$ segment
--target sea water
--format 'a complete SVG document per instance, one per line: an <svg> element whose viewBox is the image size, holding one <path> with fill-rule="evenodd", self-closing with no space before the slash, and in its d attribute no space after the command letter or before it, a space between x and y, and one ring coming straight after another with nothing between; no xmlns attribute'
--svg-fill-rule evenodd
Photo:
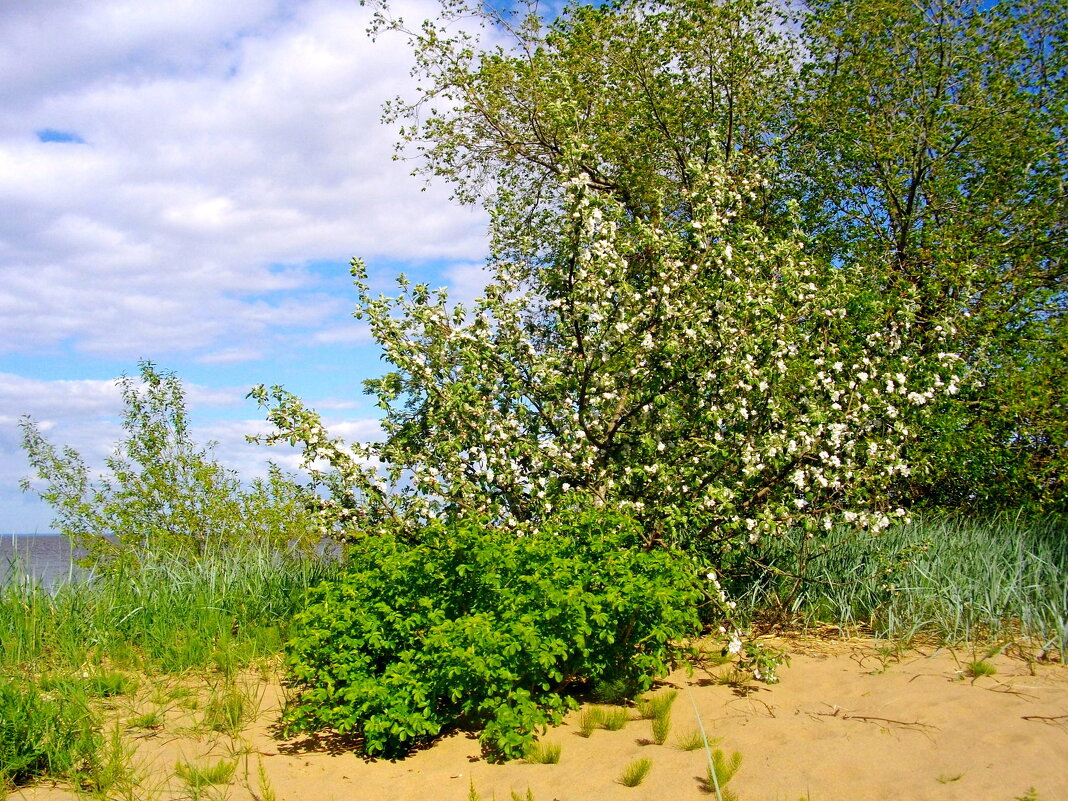
<svg viewBox="0 0 1068 801"><path fill-rule="evenodd" d="M51 588L61 582L77 579L81 572L73 563L74 554L70 541L65 537L55 534L17 534L0 537L0 584L15 581L31 580L46 588Z"/></svg>

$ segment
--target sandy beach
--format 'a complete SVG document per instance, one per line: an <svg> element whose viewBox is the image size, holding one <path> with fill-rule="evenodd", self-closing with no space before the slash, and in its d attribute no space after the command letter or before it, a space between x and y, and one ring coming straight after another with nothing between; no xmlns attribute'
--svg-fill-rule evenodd
<svg viewBox="0 0 1068 801"><path fill-rule="evenodd" d="M674 672L652 692L677 691L670 734L663 745L653 744L651 723L630 706L628 723L619 731L595 730L589 738L580 735L577 712L541 739L562 746L558 764L489 764L480 757L479 743L471 735L453 734L402 761L367 761L353 754L345 742L329 737L278 740L273 733L284 692L276 681L250 675L236 681L256 711L237 737L208 730L203 723L207 687L188 680L166 691L145 681L136 696L118 699L111 713L129 750L136 784L127 788L128 797L143 799L214 798L238 801L383 801L410 799L453 801L530 798L540 801L588 801L595 799L658 801L709 799L705 749L683 750L679 744L697 729L697 714L715 748L742 754L742 764L728 787L742 801L861 801L982 799L1068 800L1068 666L1033 660L1033 655L1013 645L988 659L997 672L973 678L967 667L987 652L931 646L896 649L868 640L793 638L774 641L791 654L778 685L730 683L728 666ZM175 774L177 762L211 766L221 760L237 763L229 783L195 788ZM20 801L60 801L77 797L69 789L44 785L12 793ZM652 763L646 778L634 788L619 782L627 765L644 758ZM162 725L144 729L128 725L131 718L156 710Z"/></svg>

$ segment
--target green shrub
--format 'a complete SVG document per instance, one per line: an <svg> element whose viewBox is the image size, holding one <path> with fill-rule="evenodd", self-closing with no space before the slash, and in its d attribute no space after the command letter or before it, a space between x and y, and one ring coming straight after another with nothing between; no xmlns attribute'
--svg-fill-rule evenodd
<svg viewBox="0 0 1068 801"><path fill-rule="evenodd" d="M678 654L671 642L696 631L696 569L681 554L640 548L638 527L627 517L599 510L559 517L539 530L520 536L504 533L473 519L430 526L413 546L386 534L357 545L341 578L320 584L296 619L287 651L290 684L297 692L284 717L291 732L328 727L362 737L365 754L398 757L451 727L479 729L484 749L494 759L522 757L536 727L559 722L566 710L578 706L567 690L581 684L621 680L646 689L655 674L664 672Z"/></svg>
<svg viewBox="0 0 1068 801"><path fill-rule="evenodd" d="M0 796L5 786L19 786L42 776L67 777L90 768L102 741L84 699L77 699L66 693L45 694L37 686L28 682L0 679Z"/></svg>

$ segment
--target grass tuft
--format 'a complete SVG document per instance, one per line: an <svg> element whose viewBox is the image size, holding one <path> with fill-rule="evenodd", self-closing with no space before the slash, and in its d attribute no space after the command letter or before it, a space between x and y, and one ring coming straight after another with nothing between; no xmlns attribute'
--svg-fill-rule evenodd
<svg viewBox="0 0 1068 801"><path fill-rule="evenodd" d="M984 660L976 660L967 665L965 672L968 676L974 679L978 677L995 675L998 672L996 666L991 662Z"/></svg>
<svg viewBox="0 0 1068 801"><path fill-rule="evenodd" d="M200 790L208 786L226 784L230 783L236 770L237 762L223 759L214 764L206 765L197 765L193 763L179 761L175 766L175 771L178 777L194 790Z"/></svg>
<svg viewBox="0 0 1068 801"><path fill-rule="evenodd" d="M601 710L601 724L603 728L609 731L616 731L620 730L625 726L629 719L628 710L623 707L614 706Z"/></svg>
<svg viewBox="0 0 1068 801"><path fill-rule="evenodd" d="M601 726L603 718L601 709L598 707L589 707L582 710L579 719L579 733L581 737L589 738L595 730Z"/></svg>
<svg viewBox="0 0 1068 801"><path fill-rule="evenodd" d="M555 764L559 763L562 749L562 745L558 744L535 742L528 747L525 754L525 758L528 762L536 764Z"/></svg>
<svg viewBox="0 0 1068 801"><path fill-rule="evenodd" d="M646 758L641 758L629 764L624 770L619 780L621 784L627 787L635 787L641 784L648 774L651 767L651 761Z"/></svg>

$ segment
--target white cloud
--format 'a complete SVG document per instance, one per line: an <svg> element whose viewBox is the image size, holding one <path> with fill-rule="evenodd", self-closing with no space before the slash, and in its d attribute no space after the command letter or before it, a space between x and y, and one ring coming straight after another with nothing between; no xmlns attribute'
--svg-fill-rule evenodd
<svg viewBox="0 0 1068 801"><path fill-rule="evenodd" d="M99 0L94 2L18 3L0 13L0 72L6 75L0 126L0 337L8 353L69 343L82 352L127 357L202 350L254 354L247 342L288 326L333 329L352 301L315 296L318 277L298 268L313 261L346 262L351 255L396 259L477 258L485 249L483 216L448 202L444 186L423 193L420 181L407 175L408 166L391 160L393 134L378 123L382 101L411 89L406 45L401 37L366 38L369 11L348 0L324 0L283 5L271 2L220 4L207 0L166 3ZM45 128L77 134L86 144L38 141L34 133ZM432 6L415 3L403 11L412 19L432 13ZM75 42L71 53L56 45L58 40Z"/></svg>
<svg viewBox="0 0 1068 801"><path fill-rule="evenodd" d="M465 262L452 265L445 270L445 281L448 288L450 302L461 303L470 308L474 300L481 296L491 277L490 273L485 262Z"/></svg>
<svg viewBox="0 0 1068 801"><path fill-rule="evenodd" d="M188 403L207 421L216 409L248 403L225 372L251 360L306 360L304 377L340 362L316 358L314 346L363 345L370 341L367 326L352 319L347 263L352 255L388 265L453 263L441 276L458 300L474 298L484 282L479 262L486 250L484 213L453 205L444 186L429 187L408 174L412 164L392 161L394 133L380 126L381 103L396 94L411 95L410 55L403 37L366 38L369 10L350 0L4 0L0 5L0 376L0 525L31 530L48 512L31 511L14 486L28 471L16 428L20 414L31 413L56 444L71 444L98 465L119 439L120 393L111 380L53 381L54 375L101 375L101 365L152 357L168 365L207 364L226 386L185 385ZM296 454L247 446L243 437L268 425L262 421L221 421L218 416L193 431L198 440L218 439L220 458L240 470L261 470L265 458L295 468ZM336 433L361 440L378 434L376 421L342 417L362 407L330 396L321 408L338 415ZM435 0L403 0L393 9L412 23L437 13ZM335 380L322 394L343 392L344 381ZM30 357L43 365L35 377Z"/></svg>
<svg viewBox="0 0 1068 801"><path fill-rule="evenodd" d="M315 334L313 338L315 342L322 344L361 344L373 341L369 325L365 323L350 320L337 325L322 329Z"/></svg>

